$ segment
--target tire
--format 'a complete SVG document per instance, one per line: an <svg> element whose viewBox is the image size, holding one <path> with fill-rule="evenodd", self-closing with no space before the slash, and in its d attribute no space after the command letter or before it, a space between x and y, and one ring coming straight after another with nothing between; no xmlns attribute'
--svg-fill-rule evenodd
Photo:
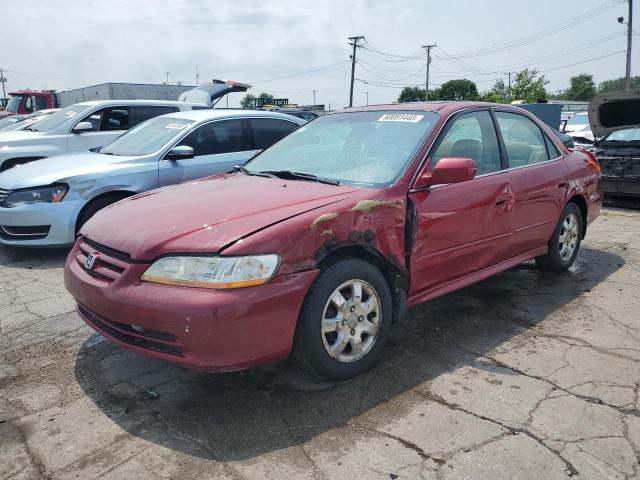
<svg viewBox="0 0 640 480"><path fill-rule="evenodd" d="M320 273L306 296L296 328L292 357L304 370L316 377L330 381L341 381L360 375L371 368L380 358L388 339L393 315L393 305L391 291L382 273L373 265L363 260L352 258L347 258L331 265ZM360 297L356 297L358 288L356 284L360 285ZM336 306L344 300L342 310ZM328 352L334 347L333 355ZM323 332L323 324L328 328Z"/></svg>
<svg viewBox="0 0 640 480"><path fill-rule="evenodd" d="M583 227L582 213L579 207L574 203L569 203L562 212L560 219L554 231L548 244L548 253L544 256L536 257L536 263L541 270L559 273L566 271L574 262L579 250L581 242ZM568 241L561 241L565 239Z"/></svg>
<svg viewBox="0 0 640 480"><path fill-rule="evenodd" d="M125 198L126 198L126 195L109 195L107 196L101 197L91 201L90 203L85 206L78 218L76 225L76 235L85 223L99 211L116 202Z"/></svg>

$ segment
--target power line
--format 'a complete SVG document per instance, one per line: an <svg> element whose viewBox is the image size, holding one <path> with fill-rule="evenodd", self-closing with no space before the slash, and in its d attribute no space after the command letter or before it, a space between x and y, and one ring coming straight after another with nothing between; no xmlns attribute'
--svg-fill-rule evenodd
<svg viewBox="0 0 640 480"><path fill-rule="evenodd" d="M248 82L252 84L257 84L264 83L296 77L305 75L333 67L347 63L349 61L343 61L320 67L310 70L298 73L280 77L264 80Z"/></svg>
<svg viewBox="0 0 640 480"><path fill-rule="evenodd" d="M623 3L626 0L612 0L608 2L584 13L580 15L564 21L558 24L529 35L513 40L485 48L452 54L451 56L457 58L466 58L496 53L531 43L550 36L583 23Z"/></svg>

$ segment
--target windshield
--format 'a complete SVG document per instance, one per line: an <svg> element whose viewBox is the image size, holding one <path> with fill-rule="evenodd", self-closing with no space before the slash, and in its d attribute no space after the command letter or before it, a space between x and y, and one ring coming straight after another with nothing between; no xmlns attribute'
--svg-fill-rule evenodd
<svg viewBox="0 0 640 480"><path fill-rule="evenodd" d="M280 171L287 170L352 184L379 187L390 184L400 176L438 120L437 113L420 111L370 111L366 112L341 113L323 116L300 128L260 154L245 165L248 172Z"/></svg>
<svg viewBox="0 0 640 480"><path fill-rule="evenodd" d="M164 116L160 116L147 121L137 126L126 133L107 146L101 149L99 153L124 156L138 156L150 154L156 152L187 128L194 123L194 121Z"/></svg>
<svg viewBox="0 0 640 480"><path fill-rule="evenodd" d="M8 117L7 117L1 120L0 121L0 130L4 130L7 128L12 127L17 123L22 121L25 117L20 115L16 115Z"/></svg>
<svg viewBox="0 0 640 480"><path fill-rule="evenodd" d="M72 118L88 109L89 107L77 104L65 108L46 116L43 120L37 122L37 123L26 128L29 130L44 132L54 130L68 121Z"/></svg>
<svg viewBox="0 0 640 480"><path fill-rule="evenodd" d="M577 126L580 125L588 125L588 116L585 114L577 114L573 116L567 121L567 125Z"/></svg>
<svg viewBox="0 0 640 480"><path fill-rule="evenodd" d="M640 128L632 128L618 131L612 133L605 138L602 143L618 141L616 142L640 142Z"/></svg>
<svg viewBox="0 0 640 480"><path fill-rule="evenodd" d="M9 100L5 109L6 111L14 113L17 113L19 109L22 97L18 96L12 96Z"/></svg>

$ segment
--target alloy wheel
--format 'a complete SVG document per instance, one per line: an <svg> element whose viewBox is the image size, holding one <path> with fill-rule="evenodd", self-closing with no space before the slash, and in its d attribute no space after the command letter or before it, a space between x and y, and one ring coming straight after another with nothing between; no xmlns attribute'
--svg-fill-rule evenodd
<svg viewBox="0 0 640 480"><path fill-rule="evenodd" d="M352 363L365 356L372 348L377 338L380 327L381 313L381 303L375 289L368 283L362 280L353 279L345 282L335 289L326 303L323 313L321 328L321 333L324 346L328 354L335 360L342 363Z"/></svg>

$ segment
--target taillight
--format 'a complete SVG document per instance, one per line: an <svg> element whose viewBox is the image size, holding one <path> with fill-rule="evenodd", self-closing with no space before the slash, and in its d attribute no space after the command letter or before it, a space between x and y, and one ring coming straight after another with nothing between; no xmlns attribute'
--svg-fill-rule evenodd
<svg viewBox="0 0 640 480"><path fill-rule="evenodd" d="M583 150L582 153L584 153L587 157L588 158L584 161L598 173L601 173L601 167L596 157L592 152L587 150Z"/></svg>

